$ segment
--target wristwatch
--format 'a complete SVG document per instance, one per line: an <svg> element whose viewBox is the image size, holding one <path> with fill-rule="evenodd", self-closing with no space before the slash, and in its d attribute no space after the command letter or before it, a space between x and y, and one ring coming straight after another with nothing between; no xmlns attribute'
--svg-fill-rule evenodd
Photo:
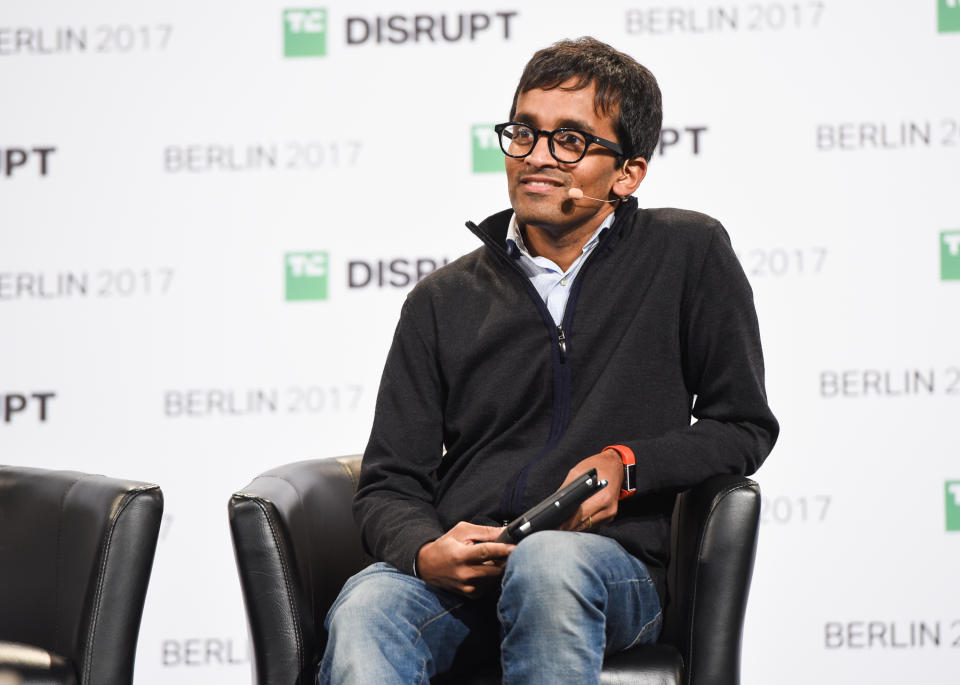
<svg viewBox="0 0 960 685"><path fill-rule="evenodd" d="M612 445L604 448L604 451L608 449L613 450L619 454L623 465L623 470L624 476L619 498L621 500L635 494L637 485L636 482L636 461L634 453L630 448L623 445Z"/></svg>

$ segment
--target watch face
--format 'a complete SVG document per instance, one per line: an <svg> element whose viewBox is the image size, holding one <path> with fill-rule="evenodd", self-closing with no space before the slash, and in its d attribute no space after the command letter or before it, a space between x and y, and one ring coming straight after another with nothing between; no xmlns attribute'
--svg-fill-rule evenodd
<svg viewBox="0 0 960 685"><path fill-rule="evenodd" d="M624 479L622 487L623 491L631 492L636 489L635 478L635 464L624 464Z"/></svg>

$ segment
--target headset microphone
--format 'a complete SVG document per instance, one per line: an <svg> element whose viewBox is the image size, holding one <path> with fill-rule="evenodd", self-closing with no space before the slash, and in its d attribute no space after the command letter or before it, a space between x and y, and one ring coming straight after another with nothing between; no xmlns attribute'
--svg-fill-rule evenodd
<svg viewBox="0 0 960 685"><path fill-rule="evenodd" d="M601 202L618 202L623 198L618 198L611 200L605 200L584 195L583 191L579 188L572 187L568 189L567 193L569 198L573 200L579 200L584 198Z"/></svg>

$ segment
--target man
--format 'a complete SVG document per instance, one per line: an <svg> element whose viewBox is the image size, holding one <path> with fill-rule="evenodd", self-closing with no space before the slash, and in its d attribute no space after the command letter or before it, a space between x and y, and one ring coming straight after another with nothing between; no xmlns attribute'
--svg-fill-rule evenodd
<svg viewBox="0 0 960 685"><path fill-rule="evenodd" d="M499 645L503 683L597 683L604 655L658 639L674 494L718 473L753 473L774 444L779 428L765 401L761 347L750 288L720 224L704 215L674 209L640 210L631 195L643 179L661 127L660 93L654 77L633 59L591 38L557 43L535 54L521 77L507 124L496 126L505 155L511 208L470 227L485 245L426 278L407 297L385 368L354 508L365 546L377 562L349 580L328 615L329 640L319 677L321 683L422 683L462 659ZM503 525L591 466L610 485L585 501L561 531L537 532L516 545L495 542Z"/></svg>

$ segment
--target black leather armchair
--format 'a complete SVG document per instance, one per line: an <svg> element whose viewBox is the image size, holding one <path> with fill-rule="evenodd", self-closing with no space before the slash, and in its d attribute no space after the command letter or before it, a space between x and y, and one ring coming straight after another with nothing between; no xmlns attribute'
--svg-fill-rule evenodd
<svg viewBox="0 0 960 685"><path fill-rule="evenodd" d="M230 499L229 515L239 573L253 642L255 679L261 685L312 685L325 643L324 617L346 579L368 563L350 509L359 471L360 456L298 462L263 473ZM605 660L603 684L734 685L739 682L742 628L756 548L760 503L759 487L752 480L737 476L717 476L677 497L673 523L672 559L668 571L669 604L666 608L663 634L658 644L636 647ZM435 678L433 682L498 683L498 674L461 673Z"/></svg>
<svg viewBox="0 0 960 685"><path fill-rule="evenodd" d="M138 633L159 530L163 501L160 489L155 485L66 471L53 471L24 467L0 466L0 681L28 685L127 685L132 682Z"/></svg>

